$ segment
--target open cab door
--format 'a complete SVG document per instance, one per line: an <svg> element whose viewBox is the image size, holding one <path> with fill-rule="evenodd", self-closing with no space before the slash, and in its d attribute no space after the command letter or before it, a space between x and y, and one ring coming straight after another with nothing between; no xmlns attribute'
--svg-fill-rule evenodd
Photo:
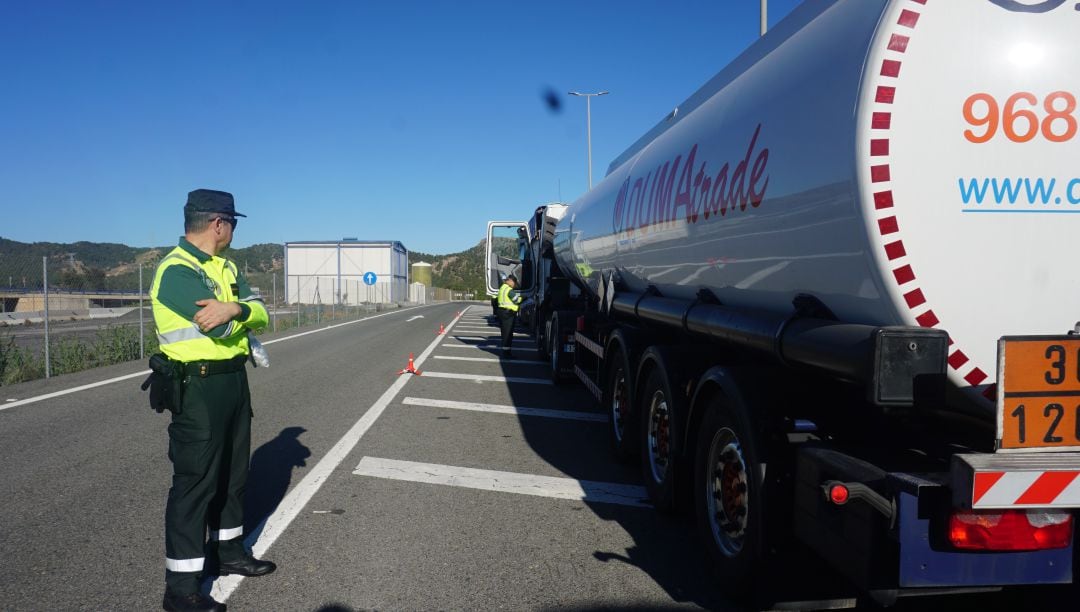
<svg viewBox="0 0 1080 612"><path fill-rule="evenodd" d="M535 268L530 249L530 238L527 224L519 222L492 222L487 223L487 237L485 253L485 267L486 289L489 296L496 296L504 278L512 274L518 279L516 292L526 297L530 296L535 286L534 278Z"/></svg>

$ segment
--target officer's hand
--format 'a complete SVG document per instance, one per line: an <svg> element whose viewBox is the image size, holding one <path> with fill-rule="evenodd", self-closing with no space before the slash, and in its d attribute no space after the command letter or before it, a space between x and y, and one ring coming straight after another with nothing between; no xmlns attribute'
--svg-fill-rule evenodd
<svg viewBox="0 0 1080 612"><path fill-rule="evenodd" d="M202 331L206 332L233 319L242 313L239 303L233 302L222 302L215 299L205 299L196 301L196 305L202 307L194 316L193 322L197 324Z"/></svg>

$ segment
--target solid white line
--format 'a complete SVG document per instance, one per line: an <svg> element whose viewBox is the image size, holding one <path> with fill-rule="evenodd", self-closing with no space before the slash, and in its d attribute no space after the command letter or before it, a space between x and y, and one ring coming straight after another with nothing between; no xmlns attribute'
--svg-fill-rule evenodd
<svg viewBox="0 0 1080 612"><path fill-rule="evenodd" d="M405 397L402 404L408 405L432 407L521 416L530 416L574 420L596 422L607 422L607 416L603 414L586 412L512 406L433 399Z"/></svg>
<svg viewBox="0 0 1080 612"><path fill-rule="evenodd" d="M453 348L489 349L501 349L501 344L443 344L442 348L452 347ZM534 348L522 348L517 346L513 346L511 351L530 352L538 352L538 349Z"/></svg>
<svg viewBox="0 0 1080 612"><path fill-rule="evenodd" d="M450 336L457 340L465 342L473 341L478 342L491 342L492 338L495 338L501 340L501 336L490 336L486 337L472 336L456 336ZM523 344L536 345L535 341L515 339L513 344Z"/></svg>
<svg viewBox="0 0 1080 612"><path fill-rule="evenodd" d="M147 369L137 372L101 381L15 401L9 399L7 404L0 405L0 411L15 407L58 397L97 387L122 381L141 376L148 376L152 370ZM422 307L421 305L407 308L329 326L263 342L262 344L267 345L283 341L290 340L310 334L323 332L343 326L361 322Z"/></svg>
<svg viewBox="0 0 1080 612"><path fill-rule="evenodd" d="M510 377L479 375L439 372L423 371L423 377L469 380L477 382L500 382L530 384L535 384L552 385L553 381L546 379L515 377Z"/></svg>
<svg viewBox="0 0 1080 612"><path fill-rule="evenodd" d="M399 480L554 498L642 507L649 507L645 490L640 486L579 480L568 478L543 476L378 458L364 456L353 473L357 475L395 480Z"/></svg>
<svg viewBox="0 0 1080 612"><path fill-rule="evenodd" d="M253 556L261 558L315 494L341 462L351 451L401 390L413 376L398 378L349 430L281 501L271 515L245 539L245 544L251 547ZM211 595L220 602L225 602L242 580L243 576L231 575L217 579L215 583ZM443 337L438 335L413 362L418 368L434 350Z"/></svg>
<svg viewBox="0 0 1080 612"><path fill-rule="evenodd" d="M546 363L533 360L512 359L490 358L467 357L451 356L435 356L432 358L437 359L463 361L514 364L547 365Z"/></svg>

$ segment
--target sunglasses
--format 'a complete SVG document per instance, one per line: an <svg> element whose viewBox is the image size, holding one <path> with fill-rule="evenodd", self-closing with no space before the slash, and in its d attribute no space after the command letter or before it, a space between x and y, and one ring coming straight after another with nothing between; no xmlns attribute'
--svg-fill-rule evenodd
<svg viewBox="0 0 1080 612"><path fill-rule="evenodd" d="M223 221L227 223L235 230L238 220L236 217L215 217L214 219Z"/></svg>

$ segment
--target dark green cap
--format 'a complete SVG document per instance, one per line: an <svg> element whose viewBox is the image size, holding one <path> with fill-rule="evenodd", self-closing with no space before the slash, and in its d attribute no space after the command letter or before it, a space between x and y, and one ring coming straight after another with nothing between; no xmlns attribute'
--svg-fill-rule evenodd
<svg viewBox="0 0 1080 612"><path fill-rule="evenodd" d="M247 217L235 211L233 194L227 192L204 189L199 189L189 192L185 211L227 214L236 217Z"/></svg>

